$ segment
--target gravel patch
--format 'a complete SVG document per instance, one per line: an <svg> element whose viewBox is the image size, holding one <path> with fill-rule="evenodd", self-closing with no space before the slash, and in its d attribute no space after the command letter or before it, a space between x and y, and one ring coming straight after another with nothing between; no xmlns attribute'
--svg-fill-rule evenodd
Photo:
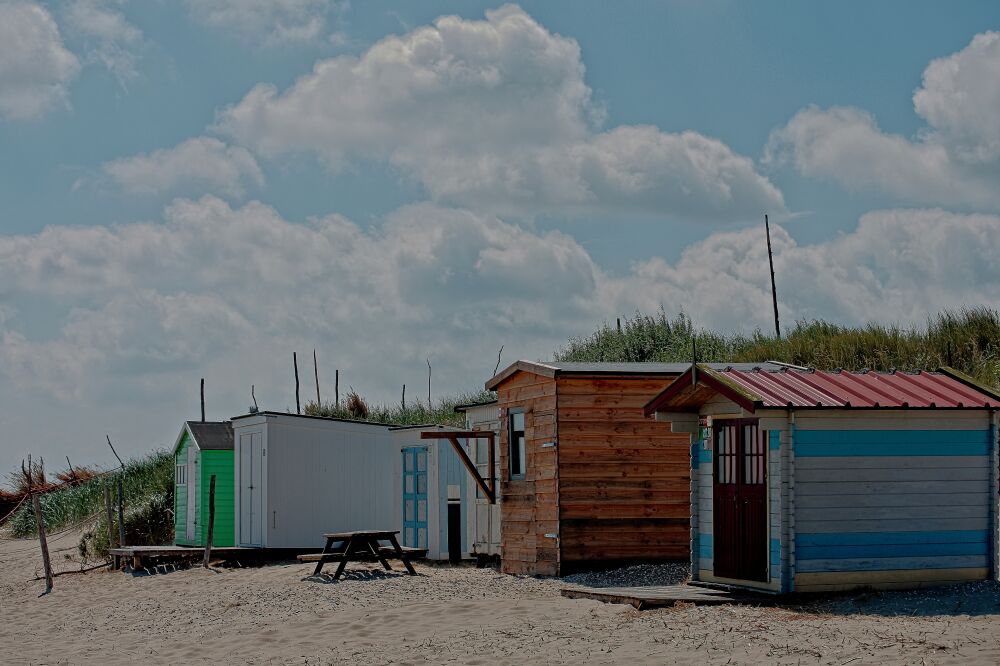
<svg viewBox="0 0 1000 666"><path fill-rule="evenodd" d="M562 579L565 583L586 587L602 588L613 587L666 586L682 584L688 581L690 576L690 565L684 561L676 563L644 564L635 565L604 571L585 572L566 576Z"/></svg>

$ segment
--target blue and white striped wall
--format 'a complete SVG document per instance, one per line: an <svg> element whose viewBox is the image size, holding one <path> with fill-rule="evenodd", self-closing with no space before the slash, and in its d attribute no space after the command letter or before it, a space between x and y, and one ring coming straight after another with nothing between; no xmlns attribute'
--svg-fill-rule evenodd
<svg viewBox="0 0 1000 666"><path fill-rule="evenodd" d="M792 415L783 410L760 411L753 415L740 413L739 407L718 399L702 409L716 418L758 416L769 437L769 582L723 580L713 574L712 451L703 441L692 442L692 575L695 580L732 583L775 592L817 592L870 586L879 588L910 587L993 578L998 576L998 461L996 420L985 410L917 411L799 410Z"/></svg>

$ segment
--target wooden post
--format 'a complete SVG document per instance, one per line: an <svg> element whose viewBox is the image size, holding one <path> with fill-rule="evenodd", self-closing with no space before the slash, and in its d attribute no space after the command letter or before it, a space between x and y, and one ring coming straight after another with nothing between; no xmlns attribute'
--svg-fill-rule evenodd
<svg viewBox="0 0 1000 666"><path fill-rule="evenodd" d="M213 539L215 508L215 499L216 475L212 474L210 478L209 499L209 513L208 528L203 565L206 569L209 567Z"/></svg>
<svg viewBox="0 0 1000 666"><path fill-rule="evenodd" d="M502 354L503 348L504 350L504 345L501 345L501 346L498 353L498 357L493 376L496 376L498 371L501 360Z"/></svg>
<svg viewBox="0 0 1000 666"><path fill-rule="evenodd" d="M206 418L205 413L205 382L204 378L201 378L200 387L201 411L201 422L205 422Z"/></svg>
<svg viewBox="0 0 1000 666"><path fill-rule="evenodd" d="M318 376L318 365L317 361L316 350L313 350L314 370L316 393L316 401L317 409L322 406L320 392L320 388Z"/></svg>
<svg viewBox="0 0 1000 666"><path fill-rule="evenodd" d="M339 369L335 369L335 406L339 408Z"/></svg>
<svg viewBox="0 0 1000 666"><path fill-rule="evenodd" d="M53 588L53 577L47 544L44 520L42 514L39 500L37 494L33 493L31 498L34 510L44 567L45 572L46 586L45 594L49 593Z"/></svg>
<svg viewBox="0 0 1000 666"><path fill-rule="evenodd" d="M622 330L621 323L621 319L617 317L616 321L617 325L617 330L618 334L621 334Z"/></svg>
<svg viewBox="0 0 1000 666"><path fill-rule="evenodd" d="M119 547L125 547L125 531L123 509L123 481L124 469L119 472L117 485L118 495L117 499L118 519L119 543Z"/></svg>
<svg viewBox="0 0 1000 666"><path fill-rule="evenodd" d="M300 400L299 381L299 376L297 364L297 353L293 351L293 360L295 383L296 411L297 414L301 414Z"/></svg>
<svg viewBox="0 0 1000 666"><path fill-rule="evenodd" d="M105 479L102 484L106 511L107 527L107 532L109 549L114 546L113 532L114 522L110 487Z"/></svg>
<svg viewBox="0 0 1000 666"><path fill-rule="evenodd" d="M768 255L770 271L772 296L774 321L775 325L776 336L779 340L781 338L776 291L775 279L773 263L772 249L769 228L768 216L765 213L765 221Z"/></svg>
<svg viewBox="0 0 1000 666"><path fill-rule="evenodd" d="M404 410L405 408L405 397L406 387L405 382L402 386L402 394L401 405Z"/></svg>
<svg viewBox="0 0 1000 666"><path fill-rule="evenodd" d="M431 380L432 370L431 365L428 358L427 360L428 372L428 393L427 397L428 405L428 409L432 408L431 407Z"/></svg>

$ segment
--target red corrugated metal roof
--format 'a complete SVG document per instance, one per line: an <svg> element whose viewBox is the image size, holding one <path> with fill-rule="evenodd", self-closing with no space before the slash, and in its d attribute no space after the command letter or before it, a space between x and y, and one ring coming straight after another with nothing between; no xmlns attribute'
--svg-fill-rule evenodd
<svg viewBox="0 0 1000 666"><path fill-rule="evenodd" d="M726 369L717 373L758 398L757 402L766 407L804 407L923 408L1000 407L1000 401L943 373L922 371L917 373L891 372L836 372L787 370L777 371L744 371Z"/></svg>
<svg viewBox="0 0 1000 666"><path fill-rule="evenodd" d="M949 369L933 372L855 372L782 369L778 371L759 369L749 371L731 368L713 370L698 366L697 384L712 388L752 411L761 408L1000 408L1000 393L977 386L970 379ZM673 407L688 407L699 400L693 389L692 374L689 370L649 403L645 410L647 414Z"/></svg>

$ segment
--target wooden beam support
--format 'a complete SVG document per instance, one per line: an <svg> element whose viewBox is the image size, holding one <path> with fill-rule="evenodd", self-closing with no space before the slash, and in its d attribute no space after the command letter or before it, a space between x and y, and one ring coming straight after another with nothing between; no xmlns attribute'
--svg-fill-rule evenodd
<svg viewBox="0 0 1000 666"><path fill-rule="evenodd" d="M494 446L495 434L491 431L448 431L433 430L421 432L421 439L445 439L449 441L475 482L490 504L496 504L496 487ZM468 439L489 439L489 471L490 480L489 485L479 473L475 465L459 442L459 438Z"/></svg>

